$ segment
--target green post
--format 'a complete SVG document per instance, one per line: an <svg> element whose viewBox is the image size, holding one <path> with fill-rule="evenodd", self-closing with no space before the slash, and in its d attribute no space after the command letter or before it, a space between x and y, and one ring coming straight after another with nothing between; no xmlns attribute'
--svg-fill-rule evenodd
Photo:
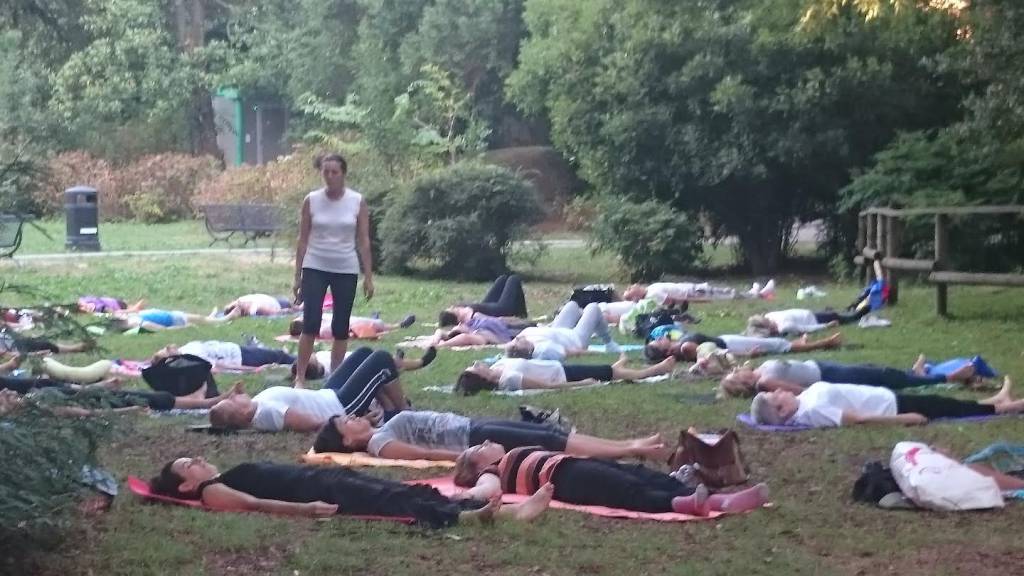
<svg viewBox="0 0 1024 576"><path fill-rule="evenodd" d="M237 89L233 88L222 88L218 90L217 95L234 102L234 118L236 155L234 165L238 166L244 164L245 149L244 126L244 112L242 99Z"/></svg>

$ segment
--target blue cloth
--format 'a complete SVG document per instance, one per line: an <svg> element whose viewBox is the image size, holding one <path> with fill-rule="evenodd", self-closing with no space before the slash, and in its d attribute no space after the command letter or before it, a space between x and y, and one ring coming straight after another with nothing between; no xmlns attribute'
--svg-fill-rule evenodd
<svg viewBox="0 0 1024 576"><path fill-rule="evenodd" d="M148 309L139 313L139 317L144 321L166 327L171 327L185 324L182 322L178 322L179 319L183 320L183 317L173 312L157 309Z"/></svg>
<svg viewBox="0 0 1024 576"><path fill-rule="evenodd" d="M649 340L656 340L666 335L671 341L678 341L686 334L676 326L671 324L658 326L652 329L649 335Z"/></svg>
<svg viewBox="0 0 1024 576"><path fill-rule="evenodd" d="M976 371L976 375L986 378L993 378L999 375L981 356L975 356L972 358L956 358L944 361L937 364L925 364L925 370L927 374L940 374L947 375L969 364L974 364Z"/></svg>

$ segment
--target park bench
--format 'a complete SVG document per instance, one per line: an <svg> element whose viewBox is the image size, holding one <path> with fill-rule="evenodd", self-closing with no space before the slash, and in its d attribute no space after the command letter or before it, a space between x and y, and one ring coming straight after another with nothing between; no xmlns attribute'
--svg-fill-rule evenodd
<svg viewBox="0 0 1024 576"><path fill-rule="evenodd" d="M246 246L251 242L255 243L260 238L272 238L276 232L280 230L280 223L277 211L273 205L265 204L212 204L199 207L204 215L206 228L212 239L209 247L219 242L224 242L230 246L232 238L238 233L245 239L241 245Z"/></svg>
<svg viewBox="0 0 1024 576"><path fill-rule="evenodd" d="M22 216L15 214L0 214L0 258L8 257L12 257L19 248L22 241L22 230L25 220Z"/></svg>

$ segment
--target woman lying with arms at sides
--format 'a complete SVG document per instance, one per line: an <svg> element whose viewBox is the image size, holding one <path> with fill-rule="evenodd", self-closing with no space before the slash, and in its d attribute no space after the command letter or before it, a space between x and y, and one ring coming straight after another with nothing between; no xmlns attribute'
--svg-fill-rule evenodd
<svg viewBox="0 0 1024 576"><path fill-rule="evenodd" d="M409 314L399 324L388 323L378 318L355 316L349 316L349 338L375 338L382 334L411 326L416 320L416 315ZM332 326L334 313L326 312L321 315L323 316L320 331L316 338L323 340L329 340L333 338ZM292 320L289 325L289 334L293 337L300 337L303 331L304 321L301 317Z"/></svg>
<svg viewBox="0 0 1024 576"><path fill-rule="evenodd" d="M232 319L247 316L272 316L291 311L296 308L292 306L291 298L260 293L253 293L241 296L227 304L222 311L224 318Z"/></svg>
<svg viewBox="0 0 1024 576"><path fill-rule="evenodd" d="M758 337L735 335L724 335L712 337L697 333L689 334L677 338L674 333L668 332L646 344L644 351L647 359L655 363L669 356L674 356L678 360L693 362L699 361L703 352L705 356L716 350L723 350L735 356L756 356L760 355L793 353L836 348L842 345L842 335L838 333L824 339L811 341L804 337L791 341L781 338Z"/></svg>
<svg viewBox="0 0 1024 576"><path fill-rule="evenodd" d="M242 393L242 384L238 383L229 391L218 396L207 397L207 389L205 384L195 392L185 396L176 397L167 392L117 389L118 382L106 382L83 386L45 379L36 379L0 377L0 392L4 397L4 403L7 410L20 406L28 399L47 394L59 394L68 399L81 398L80 394L90 390L106 388L102 396L98 397L103 402L104 408L95 409L78 406L55 406L50 409L58 415L73 416L88 416L105 413L146 409L157 411L168 411L174 409L207 409L222 401Z"/></svg>
<svg viewBox="0 0 1024 576"><path fill-rule="evenodd" d="M856 365L814 360L803 361L774 359L765 361L756 369L746 365L737 368L722 378L720 385L721 396L748 397L760 391L786 390L798 394L818 381L885 387L894 390L952 382L968 383L974 379L976 370L970 363L947 375L925 373L925 357L921 354L911 370L906 371L893 368L864 364Z"/></svg>
<svg viewBox="0 0 1024 576"><path fill-rule="evenodd" d="M231 319L204 316L181 311L173 311L158 309L146 309L135 312L123 311L114 312L112 325L116 330L127 331L137 328L148 331L159 331L184 327L190 325L214 325L227 322Z"/></svg>
<svg viewBox="0 0 1024 576"><path fill-rule="evenodd" d="M521 504L502 506L499 499L468 500L452 501L433 488L425 485L410 485L361 473L347 467L327 467L269 463L243 463L222 473L200 457L183 457L170 462L149 482L154 493L179 499L198 500L211 509L227 511L252 511L314 517L327 517L340 514L414 518L418 523L433 528L447 527L471 520L505 519L527 521L535 519L546 509L551 499L552 490L547 488Z"/></svg>
<svg viewBox="0 0 1024 576"><path fill-rule="evenodd" d="M609 460L579 457L535 446L507 449L500 444L487 441L462 451L456 461L454 484L469 488L462 496L475 499L488 499L507 493L531 496L546 485L554 484L554 499L564 503L602 506L648 513L674 512L705 517L711 511L735 513L756 509L768 502L768 485L760 484L737 493L710 495L704 484L693 488L671 475L655 471L640 465L628 465Z"/></svg>
<svg viewBox="0 0 1024 576"><path fill-rule="evenodd" d="M87 295L79 298L77 302L78 311L83 313L96 314L111 313L121 311L136 312L142 310L145 304L145 300L140 300L130 305L121 299L107 296L95 296Z"/></svg>
<svg viewBox="0 0 1024 576"><path fill-rule="evenodd" d="M621 355L618 361L611 365L564 365L558 361L504 358L489 366L483 362L476 362L460 374L454 390L464 395L471 395L483 390L495 390L510 391L536 389L565 389L618 380L636 381L655 376L672 373L676 362L674 357L668 357L658 364L642 369L631 369L626 366L626 355Z"/></svg>
<svg viewBox="0 0 1024 576"><path fill-rule="evenodd" d="M455 460L464 449L487 440L512 448L524 446L541 446L548 450L602 458L649 457L666 461L672 452L658 435L623 441L608 440L576 433L566 433L548 425L529 422L473 419L452 413L406 410L394 416L383 426L376 428L364 417L332 417L321 430L313 445L314 452L347 452L364 451L381 458L396 459Z"/></svg>
<svg viewBox="0 0 1024 576"><path fill-rule="evenodd" d="M756 423L768 425L789 425L815 427L834 427L868 423L887 424L923 424L934 418L955 418L1024 413L1024 400L1014 400L1011 396L1012 383L1008 375L999 394L982 400L970 401L935 395L900 395L886 388L849 384L815 383L797 395L787 390L757 393L751 405L751 416Z"/></svg>
<svg viewBox="0 0 1024 576"><path fill-rule="evenodd" d="M602 312L597 303L591 303L581 309L575 301L566 302L549 326L530 327L523 330L505 346L505 353L508 357L563 361L567 357L580 355L586 352L592 337L596 336L605 344L607 353L616 353L620 351L619 346L613 341Z"/></svg>

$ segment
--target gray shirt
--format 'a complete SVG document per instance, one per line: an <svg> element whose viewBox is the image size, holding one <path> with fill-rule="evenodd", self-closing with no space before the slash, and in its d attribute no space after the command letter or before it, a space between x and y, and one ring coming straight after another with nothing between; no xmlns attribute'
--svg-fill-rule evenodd
<svg viewBox="0 0 1024 576"><path fill-rule="evenodd" d="M817 363L812 360L803 361L787 360L774 360L766 360L758 369L759 381L763 381L767 379L779 380L807 387L821 380L821 370Z"/></svg>
<svg viewBox="0 0 1024 576"><path fill-rule="evenodd" d="M454 413L443 413L428 411L403 411L392 418L372 435L368 443L367 451L374 456L379 456L381 451L389 442L396 441L424 448L445 450L459 452L469 447L469 438L471 419Z"/></svg>

